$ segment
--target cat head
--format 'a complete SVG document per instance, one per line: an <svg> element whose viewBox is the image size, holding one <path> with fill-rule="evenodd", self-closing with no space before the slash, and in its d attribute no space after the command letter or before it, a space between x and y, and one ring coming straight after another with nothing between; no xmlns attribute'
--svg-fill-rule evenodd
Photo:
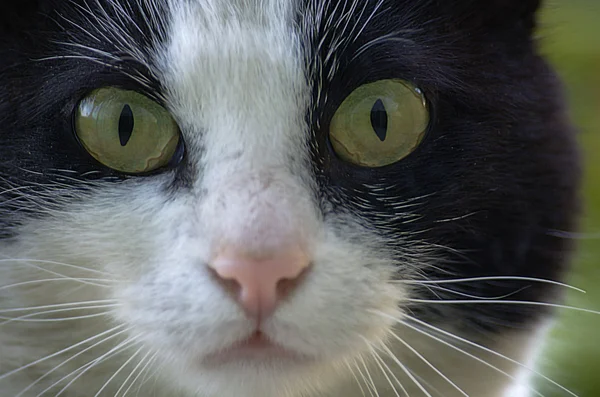
<svg viewBox="0 0 600 397"><path fill-rule="evenodd" d="M422 321L479 341L534 326L542 311L526 306L436 304L431 300L511 295L514 300L548 300L549 285L514 278L558 279L565 266L569 247L555 232L572 229L576 204L577 160L554 74L537 54L532 34L539 1L440 2L436 1L142 1L37 2L37 12L11 4L1 18L4 35L0 68L0 229L3 278L27 286L0 291L0 297L31 305L97 302L106 313L89 307L92 318L52 324L57 348L97 335L115 336L98 347L103 355L116 345L129 350L125 357L152 357L163 374L161 387L218 395L295 395L326 387L348 374L347 365L390 340L390 332L401 324ZM447 288L433 288L422 281L494 277ZM24 336L40 324L14 324L12 333ZM34 284L28 282L48 278L48 272L63 280Z"/></svg>

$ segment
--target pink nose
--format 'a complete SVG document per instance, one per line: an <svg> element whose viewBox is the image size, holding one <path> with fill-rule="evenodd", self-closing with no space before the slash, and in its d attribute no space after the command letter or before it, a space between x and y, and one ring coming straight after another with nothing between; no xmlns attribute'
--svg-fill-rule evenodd
<svg viewBox="0 0 600 397"><path fill-rule="evenodd" d="M289 250L264 257L258 257L234 251L225 250L208 264L213 269L221 283L232 292L235 298L249 316L255 318L259 321L268 317L274 312L278 304L285 298L299 285L303 275L310 265L310 261L302 250Z"/></svg>

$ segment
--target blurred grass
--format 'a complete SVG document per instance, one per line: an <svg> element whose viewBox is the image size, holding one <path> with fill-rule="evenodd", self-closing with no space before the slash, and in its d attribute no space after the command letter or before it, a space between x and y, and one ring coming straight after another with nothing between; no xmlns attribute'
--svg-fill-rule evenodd
<svg viewBox="0 0 600 397"><path fill-rule="evenodd" d="M568 305L600 310L600 0L555 0L548 3L543 14L540 34L543 44L543 52L555 66L564 80L573 117L580 130L579 138L585 159L584 195L585 201L585 210L582 220L582 231L585 235L579 242L579 249L569 283L586 290L587 294L572 292L568 294ZM559 322L553 332L544 362L544 373L581 397L600 397L600 316L566 310L561 312ZM560 397L568 395L549 384L540 384L540 391L546 397Z"/></svg>

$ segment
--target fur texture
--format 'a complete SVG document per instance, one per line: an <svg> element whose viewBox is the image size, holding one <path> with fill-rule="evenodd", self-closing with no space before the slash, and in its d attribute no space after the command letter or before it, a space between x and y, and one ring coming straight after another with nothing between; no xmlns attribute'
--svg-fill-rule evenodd
<svg viewBox="0 0 600 397"><path fill-rule="evenodd" d="M571 247L557 232L573 230L577 210L578 162L572 132L564 114L558 83L548 65L537 55L532 33L539 1L476 1L168 0L43 0L22 6L4 2L0 14L0 278L0 390L0 396L148 396L265 397L393 395L520 397L533 392L528 379L549 311L530 302L554 302L558 294L550 280L561 280ZM186 146L182 161L149 176L122 175L98 163L81 147L73 132L73 113L79 100L95 88L114 86L139 91L165 106L177 121ZM378 169L360 168L337 159L328 141L328 125L342 100L361 84L392 77L410 81L425 93L433 117L425 140L412 155L393 165ZM269 340L295 353L297 358L267 356L220 362L211 358L255 333L255 326L213 277L207 265L222 243L244 244L253 252L267 251L285 241L300 241L307 249L313 265L301 285L260 328Z"/></svg>

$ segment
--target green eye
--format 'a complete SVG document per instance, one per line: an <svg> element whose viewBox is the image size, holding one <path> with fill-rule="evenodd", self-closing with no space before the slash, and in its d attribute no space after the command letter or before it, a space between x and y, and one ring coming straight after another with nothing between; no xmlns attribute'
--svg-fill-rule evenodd
<svg viewBox="0 0 600 397"><path fill-rule="evenodd" d="M404 81L391 79L378 81L360 86L348 96L337 110L330 124L330 139L334 150L341 159L360 166L369 167L380 167L392 164L404 158L416 149L421 142L429 124L430 117L425 97L421 91Z"/></svg>
<svg viewBox="0 0 600 397"><path fill-rule="evenodd" d="M136 92L113 88L102 88L94 91L80 102L75 119L76 133L84 148L97 160L108 167L121 172L134 174L149 172L168 165L177 150L180 139L180 133L177 125L167 110L147 97Z"/></svg>

